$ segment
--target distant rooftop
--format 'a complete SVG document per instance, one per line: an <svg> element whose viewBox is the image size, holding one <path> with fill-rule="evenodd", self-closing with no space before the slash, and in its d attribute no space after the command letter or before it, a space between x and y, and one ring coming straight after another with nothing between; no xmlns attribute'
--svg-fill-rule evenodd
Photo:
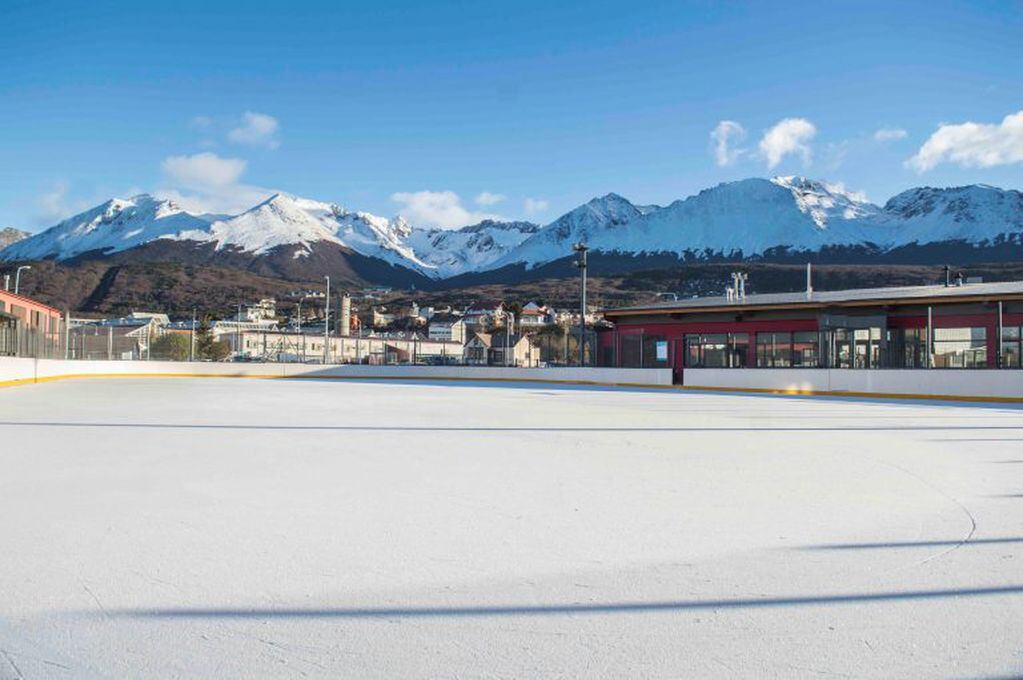
<svg viewBox="0 0 1023 680"><path fill-rule="evenodd" d="M719 309L726 308L743 309L773 307L812 307L890 301L923 301L932 299L1023 298L1023 281L988 283L969 283L961 285L936 285L869 288L832 291L815 291L808 297L806 291L782 293L750 294L741 299L723 296L705 297L665 301L605 310L605 316L612 317L619 314L627 314Z"/></svg>

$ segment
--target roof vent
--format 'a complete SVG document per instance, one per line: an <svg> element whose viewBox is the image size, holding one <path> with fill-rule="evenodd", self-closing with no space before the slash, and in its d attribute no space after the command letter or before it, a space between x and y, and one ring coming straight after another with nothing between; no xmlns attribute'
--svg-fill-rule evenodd
<svg viewBox="0 0 1023 680"><path fill-rule="evenodd" d="M748 279L748 273L732 272L731 277L733 281L734 299L740 301L746 299L745 284Z"/></svg>

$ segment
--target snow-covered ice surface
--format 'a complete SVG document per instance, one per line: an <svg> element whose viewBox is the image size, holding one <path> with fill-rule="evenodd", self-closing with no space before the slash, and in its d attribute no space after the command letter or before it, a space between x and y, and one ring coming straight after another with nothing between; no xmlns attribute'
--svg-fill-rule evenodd
<svg viewBox="0 0 1023 680"><path fill-rule="evenodd" d="M1003 677L1023 674L1023 410L1007 406L767 397L529 385L169 379L72 380L0 391L0 678L243 677L461 678L470 677Z"/></svg>

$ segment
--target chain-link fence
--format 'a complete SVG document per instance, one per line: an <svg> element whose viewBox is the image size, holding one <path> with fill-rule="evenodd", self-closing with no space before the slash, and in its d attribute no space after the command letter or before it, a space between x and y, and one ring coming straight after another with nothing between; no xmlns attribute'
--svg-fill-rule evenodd
<svg viewBox="0 0 1023 680"><path fill-rule="evenodd" d="M120 328L112 326L89 325L73 326L69 329L64 321L52 320L45 328L29 327L15 319L0 317L0 356L54 359L128 360L149 359L151 332L148 328Z"/></svg>
<svg viewBox="0 0 1023 680"><path fill-rule="evenodd" d="M54 324L55 328L49 329L28 328L15 319L7 317L0 317L0 356L61 359L65 356L64 347L66 335L63 323Z"/></svg>
<svg viewBox="0 0 1023 680"><path fill-rule="evenodd" d="M0 316L0 356L78 360L161 360L166 361L213 360L256 362L463 365L576 366L580 363L578 329L551 327L527 332L529 348L519 348L506 360L505 335L500 331L492 335L491 351L483 351L483 361L470 360L461 343L431 341L422 337L393 337L374 335L338 337L284 331L211 333L207 344L189 330L170 330L155 324L72 323L70 329L64 319L53 317L41 328L27 326L21 319ZM597 334L589 328L585 335L584 365L594 365L596 358ZM215 345L222 351L212 353L203 349Z"/></svg>

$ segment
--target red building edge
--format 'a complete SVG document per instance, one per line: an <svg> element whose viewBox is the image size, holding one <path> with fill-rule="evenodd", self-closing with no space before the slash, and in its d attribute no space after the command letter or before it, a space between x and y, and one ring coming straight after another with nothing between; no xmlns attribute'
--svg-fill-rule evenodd
<svg viewBox="0 0 1023 680"><path fill-rule="evenodd" d="M679 383L685 368L847 368L851 369L1020 368L1023 325L1023 282L884 288L701 298L603 310L610 326L598 330L596 362L600 366L672 368Z"/></svg>
<svg viewBox="0 0 1023 680"><path fill-rule="evenodd" d="M50 347L58 344L62 327L62 313L57 309L30 298L0 289L0 356L15 356L33 354L42 346Z"/></svg>

